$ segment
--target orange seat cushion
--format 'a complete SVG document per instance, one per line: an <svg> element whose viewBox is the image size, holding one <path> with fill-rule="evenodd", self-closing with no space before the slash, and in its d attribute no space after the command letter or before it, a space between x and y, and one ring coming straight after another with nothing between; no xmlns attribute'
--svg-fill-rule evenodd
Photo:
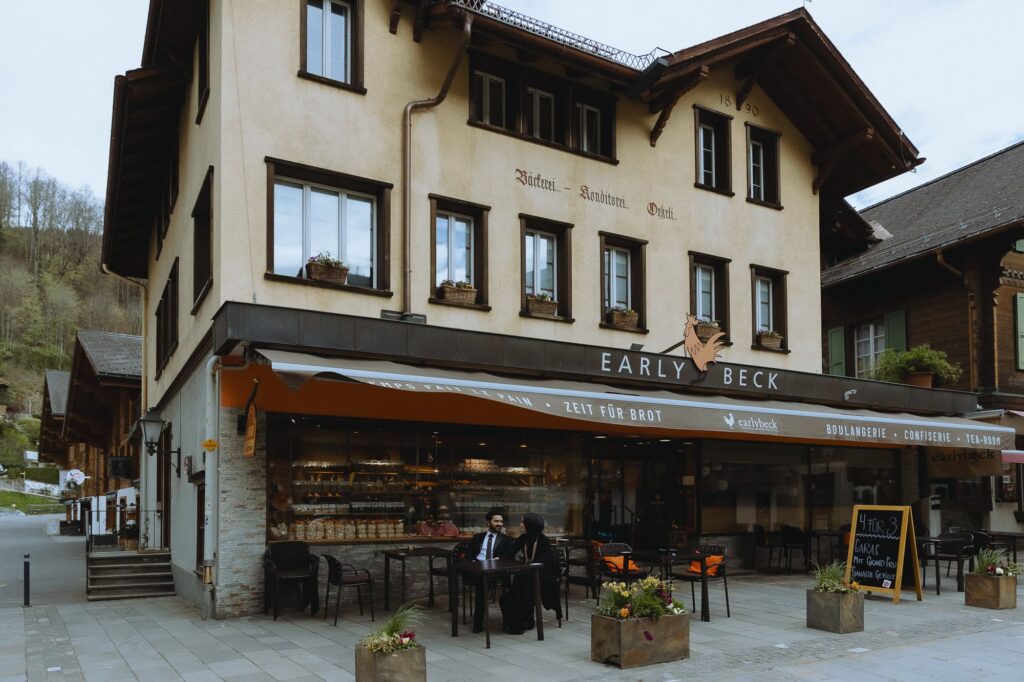
<svg viewBox="0 0 1024 682"><path fill-rule="evenodd" d="M616 557L606 557L604 560L606 564L616 572L623 572L624 558L625 557L620 556ZM640 567L631 560L630 560L628 564L628 571L638 571Z"/></svg>
<svg viewBox="0 0 1024 682"><path fill-rule="evenodd" d="M718 565L724 562L724 556L720 555L708 555L706 559L707 574L710 578L718 574ZM701 574L701 563L699 560L692 561L688 570L692 573Z"/></svg>

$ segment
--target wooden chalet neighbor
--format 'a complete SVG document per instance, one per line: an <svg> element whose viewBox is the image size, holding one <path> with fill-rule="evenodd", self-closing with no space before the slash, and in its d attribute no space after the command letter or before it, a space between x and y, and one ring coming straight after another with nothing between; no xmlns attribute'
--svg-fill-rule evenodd
<svg viewBox="0 0 1024 682"><path fill-rule="evenodd" d="M40 429L39 450L40 459L54 463L64 469L75 468L69 465L70 449L62 437L68 390L69 372L57 370L46 370L44 374L43 401Z"/></svg>

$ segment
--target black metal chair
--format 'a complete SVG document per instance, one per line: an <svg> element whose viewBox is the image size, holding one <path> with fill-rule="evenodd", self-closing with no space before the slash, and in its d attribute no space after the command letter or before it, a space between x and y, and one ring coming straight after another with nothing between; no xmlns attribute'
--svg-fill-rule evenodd
<svg viewBox="0 0 1024 682"><path fill-rule="evenodd" d="M973 569L975 552L974 541L970 533L945 533L939 535L933 556L936 563L943 560L947 561L947 578L949 575L952 563L957 563L957 592L964 592L964 562L969 563L969 569Z"/></svg>
<svg viewBox="0 0 1024 682"><path fill-rule="evenodd" d="M780 549L780 562L782 557L781 545L778 541L778 538L776 534L769 535L763 525L754 525L754 555L752 564L752 568L756 570L757 562L757 554L759 549L767 549L769 554L768 561L768 569L772 569L772 562L776 548Z"/></svg>
<svg viewBox="0 0 1024 682"><path fill-rule="evenodd" d="M345 587L355 587L357 592L357 599L360 615L364 615L361 590L364 585L368 588L369 603L371 614L371 621L375 620L373 590L373 578L367 569L358 569L350 565L338 561L335 557L325 554L321 556L327 561L328 571L324 610L324 620L327 616L330 591L332 586L337 587L335 605L334 625L337 626L341 590Z"/></svg>
<svg viewBox="0 0 1024 682"><path fill-rule="evenodd" d="M722 579L727 609L727 617L731 617L731 612L728 592L727 571L727 547L719 545L701 545L694 549L693 553L700 554L706 557L722 556L721 562L716 564L705 563L703 567L707 581ZM693 571L692 561L685 571L672 571L672 578L691 583L691 598L694 612L696 612L695 591L695 585L701 582L702 574L700 569Z"/></svg>
<svg viewBox="0 0 1024 682"><path fill-rule="evenodd" d="M434 593L433 581L436 576L449 580L449 561L462 561L466 559L469 551L470 542L460 542L453 546L451 555L449 560L442 556L431 556L429 560L429 567L428 571L430 586L429 585L430 594ZM462 592L463 622L465 625L466 619L466 605L469 586L462 580ZM443 565L434 565L437 560L444 560ZM470 609L474 608L471 602ZM433 606L432 600L429 606Z"/></svg>
<svg viewBox="0 0 1024 682"><path fill-rule="evenodd" d="M303 609L308 602L313 616L318 610L318 587L319 559L309 552L308 543L300 541L285 541L271 544L267 549L264 556L265 587L264 594L265 614L273 606L275 621L280 614L280 588L282 583L298 583L301 589Z"/></svg>
<svg viewBox="0 0 1024 682"><path fill-rule="evenodd" d="M553 547L558 563L558 572L556 577L559 587L559 591L563 593L565 606L564 611L564 618L568 621L569 599L569 568L570 566L568 552L570 547L563 545L554 545ZM562 618L558 617L558 627L561 627Z"/></svg>
<svg viewBox="0 0 1024 682"><path fill-rule="evenodd" d="M792 554L794 550L799 550L802 554L806 566L809 559L809 542L807 534L801 529L793 526L783 525L780 532L782 550L785 558L787 573L792 574Z"/></svg>
<svg viewBox="0 0 1024 682"><path fill-rule="evenodd" d="M650 575L650 571L638 566L636 569L630 569L630 556L633 550L627 543L607 543L598 547L598 560L595 570L595 599L599 604L602 583L606 581L624 581L627 585L634 580L642 579ZM621 563L613 561L615 559L620 559Z"/></svg>
<svg viewBox="0 0 1024 682"><path fill-rule="evenodd" d="M582 539L571 539L566 547L568 556L568 562L570 567L582 567L585 573L585 596L590 597L594 586L594 574L595 556L594 545L590 540Z"/></svg>

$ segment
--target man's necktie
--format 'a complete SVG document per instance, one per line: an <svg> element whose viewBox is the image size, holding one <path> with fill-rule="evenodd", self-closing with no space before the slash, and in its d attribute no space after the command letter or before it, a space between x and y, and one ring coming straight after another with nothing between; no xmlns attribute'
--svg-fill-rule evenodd
<svg viewBox="0 0 1024 682"><path fill-rule="evenodd" d="M487 544L485 556L487 560L491 560L493 558L492 551L493 547L494 535L489 533L487 539Z"/></svg>

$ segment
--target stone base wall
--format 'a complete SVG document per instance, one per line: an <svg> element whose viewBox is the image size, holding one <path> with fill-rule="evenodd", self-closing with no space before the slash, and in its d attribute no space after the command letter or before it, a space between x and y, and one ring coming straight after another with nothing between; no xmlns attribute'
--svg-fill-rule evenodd
<svg viewBox="0 0 1024 682"><path fill-rule="evenodd" d="M264 594L263 558L266 542L267 502L266 483L265 412L258 411L256 452L253 458L244 458L244 436L237 433L238 418L244 413L242 409L222 409L220 414L219 453L219 481L217 554L215 560L215 590L214 613L217 618L263 613Z"/></svg>

